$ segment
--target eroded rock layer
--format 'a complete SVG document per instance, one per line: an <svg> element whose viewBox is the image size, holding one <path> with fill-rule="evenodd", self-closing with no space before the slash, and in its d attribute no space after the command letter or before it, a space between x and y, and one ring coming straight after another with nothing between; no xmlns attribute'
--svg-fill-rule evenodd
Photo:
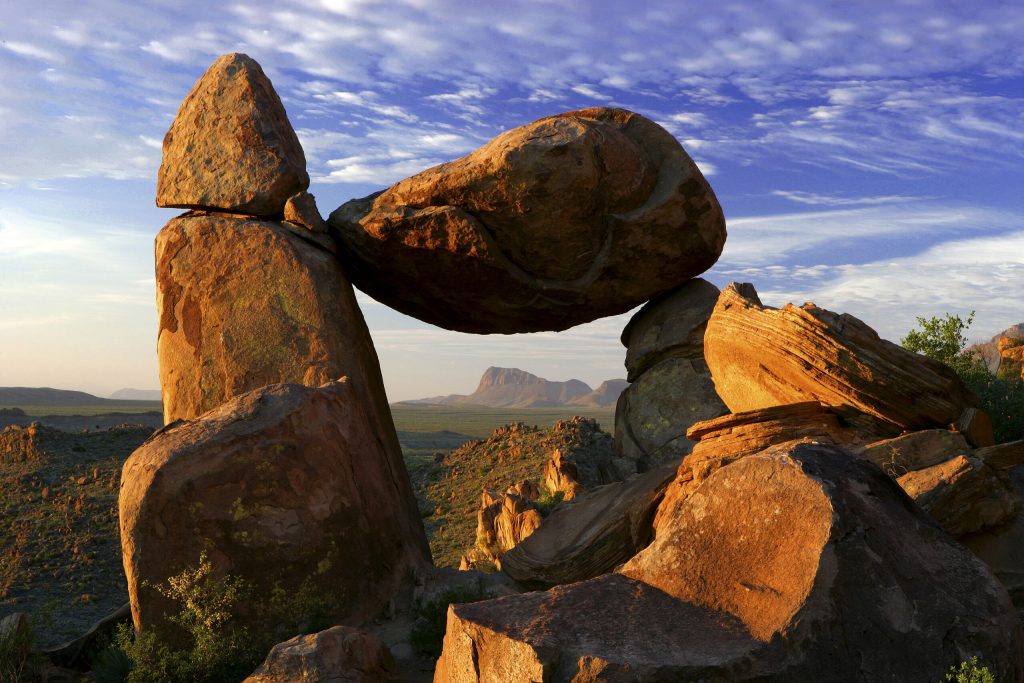
<svg viewBox="0 0 1024 683"><path fill-rule="evenodd" d="M910 430L948 426L977 401L953 370L944 365L878 337L874 330L853 316L833 313L809 303L799 307L788 304L779 310L762 305L752 285L733 283L723 290L708 323L705 338L705 355L719 396L734 413L811 400L832 406L847 406Z"/></svg>

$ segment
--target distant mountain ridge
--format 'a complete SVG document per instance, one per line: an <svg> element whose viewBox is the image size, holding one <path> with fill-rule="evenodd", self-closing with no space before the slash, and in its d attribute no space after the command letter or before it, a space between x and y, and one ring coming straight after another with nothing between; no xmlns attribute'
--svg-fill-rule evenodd
<svg viewBox="0 0 1024 683"><path fill-rule="evenodd" d="M10 387L0 387L0 405L19 406L64 406L85 405L124 404L129 399L111 399L101 398L85 392L50 388Z"/></svg>
<svg viewBox="0 0 1024 683"><path fill-rule="evenodd" d="M109 398L116 400L131 400L154 401L162 401L161 391L158 389L148 389L122 388L112 393Z"/></svg>
<svg viewBox="0 0 1024 683"><path fill-rule="evenodd" d="M577 379L563 381L551 381L517 368L489 367L483 374L475 391L468 395L457 394L406 401L400 403L427 405L478 406L498 408L562 407L567 406L604 407L615 405L619 395L628 385L625 379L606 380L595 390L585 383Z"/></svg>

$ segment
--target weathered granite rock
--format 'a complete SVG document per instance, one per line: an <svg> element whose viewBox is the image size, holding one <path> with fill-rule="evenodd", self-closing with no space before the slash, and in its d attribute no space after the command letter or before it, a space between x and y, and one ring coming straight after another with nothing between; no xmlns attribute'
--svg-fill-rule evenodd
<svg viewBox="0 0 1024 683"><path fill-rule="evenodd" d="M541 525L542 517L539 511L531 505L529 499L511 489L504 494L500 494L492 490L485 489L482 494L481 508L477 515L476 545L489 559L494 560L534 532Z"/></svg>
<svg viewBox="0 0 1024 683"><path fill-rule="evenodd" d="M930 467L972 452L963 434L943 429L933 429L908 433L901 436L872 443L854 451L858 454L873 462L891 476L896 478L913 471Z"/></svg>
<svg viewBox="0 0 1024 683"><path fill-rule="evenodd" d="M624 328L620 338L627 351L625 362L628 381L633 382L642 374L658 363L669 358L703 359L704 333L706 326L720 293L717 287L702 278L695 278L645 304L630 320Z"/></svg>
<svg viewBox="0 0 1024 683"><path fill-rule="evenodd" d="M710 267L720 255L726 235L723 213L708 183L678 142L660 126L637 114L620 109L594 108L548 117L502 134L477 151L397 183L382 193L347 203L331 214L328 224L344 246L340 254L357 287L401 312L448 329L479 333L507 333L562 329L627 310L679 285Z"/></svg>
<svg viewBox="0 0 1024 683"><path fill-rule="evenodd" d="M304 191L289 197L284 207L284 221L302 226L316 233L327 233L327 225L320 214L313 195Z"/></svg>
<svg viewBox="0 0 1024 683"><path fill-rule="evenodd" d="M260 216L273 216L281 213L289 197L309 186L304 153L279 98L259 65L247 55L235 53L221 56L197 82L182 104L163 142L163 159L159 170L156 202L158 206L223 210Z"/></svg>
<svg viewBox="0 0 1024 683"><path fill-rule="evenodd" d="M996 471L977 458L960 455L945 462L900 476L897 481L910 497L948 532L955 537L974 532L1010 521L1020 510L1021 502L1006 481Z"/></svg>
<svg viewBox="0 0 1024 683"><path fill-rule="evenodd" d="M172 219L156 238L156 269L159 328L157 345L165 422L194 418L239 393L274 383L287 382L316 386L345 375L362 397L386 439L393 430L375 351L352 289L333 254L327 237L276 222L199 213Z"/></svg>
<svg viewBox="0 0 1024 683"><path fill-rule="evenodd" d="M578 481L579 473L575 463L565 457L560 449L556 449L545 466L542 478L542 484L545 490L552 494L562 493L562 499L566 501L572 500L578 496L584 489L583 485Z"/></svg>
<svg viewBox="0 0 1024 683"><path fill-rule="evenodd" d="M997 373L1001 377L1014 378L1018 377L1024 380L1024 338L1003 336L998 342L999 361Z"/></svg>
<svg viewBox="0 0 1024 683"><path fill-rule="evenodd" d="M589 579L610 571L630 558L649 543L652 536L653 515L675 470L673 466L664 466L628 480L594 488L554 510L533 533L502 555L499 561L501 570L524 585L546 587Z"/></svg>
<svg viewBox="0 0 1024 683"><path fill-rule="evenodd" d="M809 303L799 307L788 304L780 310L762 306L752 285L732 283L722 292L708 323L705 335L705 354L718 394L733 413L810 400L833 406L849 406L909 430L948 426L977 401L953 370L944 365L882 339L866 324L847 314L836 314Z"/></svg>
<svg viewBox="0 0 1024 683"><path fill-rule="evenodd" d="M694 442L687 438L686 432L693 424L726 414L728 410L718 397L706 364L702 358L673 357L663 360L641 374L620 396L616 406L615 423L615 438L616 452L635 461L641 470L681 457L692 450Z"/></svg>
<svg viewBox="0 0 1024 683"><path fill-rule="evenodd" d="M772 448L719 469L679 510L673 522L617 574L553 589L449 608L443 654L434 681L671 681L680 680L785 682L836 681L936 681L968 653L979 656L998 679L1019 680L1024 674L1024 637L1006 593L983 564L939 529L876 467L832 446L804 444Z"/></svg>
<svg viewBox="0 0 1024 683"><path fill-rule="evenodd" d="M317 633L297 636L273 647L264 661L243 683L366 683L382 683L393 680L395 664L387 648L373 635L357 629L345 626L335 626Z"/></svg>
<svg viewBox="0 0 1024 683"><path fill-rule="evenodd" d="M430 564L429 552L411 488L401 460L392 461L354 384L344 379L316 389L292 384L272 385L240 395L197 419L167 426L134 452L123 468L119 505L123 559L135 627L175 635L165 616L174 605L155 588L172 576L199 565L200 554L206 552L214 577L240 576L265 595L275 588L300 591L308 581L334 603L331 616L352 625L379 612L414 570ZM242 605L239 618L250 618Z"/></svg>

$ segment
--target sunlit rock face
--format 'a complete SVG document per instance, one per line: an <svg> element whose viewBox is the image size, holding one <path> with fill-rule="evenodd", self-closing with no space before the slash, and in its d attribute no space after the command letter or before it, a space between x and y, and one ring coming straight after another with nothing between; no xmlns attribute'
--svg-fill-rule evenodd
<svg viewBox="0 0 1024 683"><path fill-rule="evenodd" d="M977 654L999 679L1018 680L1024 673L1021 627L1006 592L987 568L915 507L892 480L872 464L836 446L792 442L743 458L717 470L658 528L654 541L616 573L540 592L451 607L435 682L680 680L804 682L870 680L937 681L968 652Z"/></svg>
<svg viewBox="0 0 1024 683"><path fill-rule="evenodd" d="M448 329L479 333L509 333L561 329L625 311L683 283L713 265L722 250L726 235L724 217L713 191L679 143L665 129L637 114L619 109L595 108L558 114L506 132L473 153L403 180L381 193L347 203L331 214L329 225L343 245L340 254L357 287L394 309Z"/></svg>

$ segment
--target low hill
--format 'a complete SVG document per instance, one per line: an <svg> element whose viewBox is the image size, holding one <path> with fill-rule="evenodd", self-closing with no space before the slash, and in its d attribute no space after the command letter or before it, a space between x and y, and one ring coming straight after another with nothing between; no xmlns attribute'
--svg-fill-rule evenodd
<svg viewBox="0 0 1024 683"><path fill-rule="evenodd" d="M596 391L581 380L553 381L542 378L517 368L490 367L484 373L475 391L468 395L455 394L402 402L411 404L461 406L480 406L498 408L520 408L578 406L605 406L614 405L620 393L628 385L624 379L606 380Z"/></svg>
<svg viewBox="0 0 1024 683"><path fill-rule="evenodd" d="M109 398L113 400L162 401L161 391L158 389L145 389L123 388L111 394Z"/></svg>
<svg viewBox="0 0 1024 683"><path fill-rule="evenodd" d="M0 387L0 405L32 405L37 406L52 405L56 406L89 405L101 404L112 401L79 391L63 390L50 388Z"/></svg>

